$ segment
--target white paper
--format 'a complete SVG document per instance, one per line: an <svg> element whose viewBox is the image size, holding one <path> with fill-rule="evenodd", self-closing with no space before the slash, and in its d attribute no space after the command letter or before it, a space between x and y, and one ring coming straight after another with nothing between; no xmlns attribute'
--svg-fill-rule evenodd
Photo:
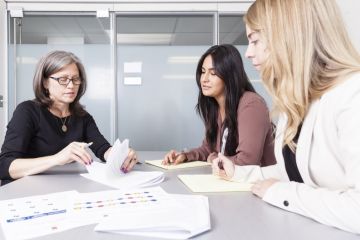
<svg viewBox="0 0 360 240"><path fill-rule="evenodd" d="M124 77L124 85L141 85L142 83L142 78L140 77Z"/></svg>
<svg viewBox="0 0 360 240"><path fill-rule="evenodd" d="M142 62L124 62L124 73L141 73L142 69Z"/></svg>
<svg viewBox="0 0 360 240"><path fill-rule="evenodd" d="M85 225L98 223L112 215L120 216L124 213L143 211L156 207L167 202L170 197L161 187L154 187L152 188L140 189L128 191L115 190L94 192L90 193L82 193L73 199L69 212L69 217L76 220L77 225Z"/></svg>
<svg viewBox="0 0 360 240"><path fill-rule="evenodd" d="M80 174L84 177L111 187L123 190L123 191L138 188L150 187L156 185L160 183L164 180L164 176L163 172L155 171L146 172L144 171L131 171L125 174L120 174L120 173L116 176L108 174L107 168L106 164L99 163L93 161L91 169L88 174Z"/></svg>
<svg viewBox="0 0 360 240"><path fill-rule="evenodd" d="M0 202L0 217L2 229L6 239L28 239L42 236L59 232L73 228L78 226L67 220L69 206L71 199L72 199L79 194L75 191L70 191L66 192L62 192L44 195L33 196L29 197L6 200Z"/></svg>
<svg viewBox="0 0 360 240"><path fill-rule="evenodd" d="M95 231L105 231L124 234L144 236L149 237L173 239L187 239L209 230L211 230L208 198L204 196L178 195L168 194L173 197L155 207L149 208L145 211L124 211L118 216L114 215L104 219L95 227Z"/></svg>
<svg viewBox="0 0 360 240"><path fill-rule="evenodd" d="M114 144L109 153L107 160L106 167L107 165L106 171L109 176L117 176L123 174L125 174L121 171L121 167L123 164L128 155L129 151L129 141L130 140L126 139L121 143L119 139L117 139ZM87 169L91 168L91 165L87 165Z"/></svg>
<svg viewBox="0 0 360 240"><path fill-rule="evenodd" d="M109 154L106 164L101 163L97 162L93 162L91 165L87 165L88 174L81 174L81 176L117 189L126 190L137 188L149 187L160 183L164 180L164 176L163 172L157 171L145 172L147 171L131 171L126 174L122 172L121 167L125 160L128 155L129 149L129 142L126 138L122 143L117 139L112 148Z"/></svg>

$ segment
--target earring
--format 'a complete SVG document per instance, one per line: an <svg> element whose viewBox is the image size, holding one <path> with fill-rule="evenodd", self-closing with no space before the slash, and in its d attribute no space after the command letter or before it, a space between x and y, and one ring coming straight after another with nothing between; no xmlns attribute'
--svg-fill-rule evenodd
<svg viewBox="0 0 360 240"><path fill-rule="evenodd" d="M45 89L45 94L48 98L49 96L49 90L47 89Z"/></svg>

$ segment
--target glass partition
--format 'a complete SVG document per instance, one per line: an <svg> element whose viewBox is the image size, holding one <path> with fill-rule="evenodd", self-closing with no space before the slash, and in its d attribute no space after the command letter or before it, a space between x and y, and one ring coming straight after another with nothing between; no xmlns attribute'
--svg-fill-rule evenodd
<svg viewBox="0 0 360 240"><path fill-rule="evenodd" d="M89 87L81 102L94 117L102 133L111 142L118 136L121 140L128 138L132 147L138 150L162 150L192 148L200 145L204 135L204 125L195 110L198 94L195 76L195 71L199 57L212 45L218 43L213 40L219 38L219 43L229 43L235 45L242 55L245 68L258 93L264 97L270 107L271 101L262 84L258 73L244 56L247 45L245 29L241 14L219 14L218 19L215 13L135 13L111 14L110 18L97 18L93 13L73 12L48 12L44 13L26 12L23 18L9 18L9 118L18 103L33 98L32 82L35 66L40 57L48 52L56 49L74 52L84 63L88 75ZM117 45L113 46L113 38Z"/></svg>
<svg viewBox="0 0 360 240"><path fill-rule="evenodd" d="M117 49L118 61L117 65L118 123L118 134L120 139L129 138L131 146L139 150L161 150L166 151L172 149L180 150L195 147L201 144L204 134L203 124L195 109L198 93L195 77L195 73L198 60L204 51L208 49L213 43L214 30L213 15L198 15L173 14L169 15L118 15L116 20L117 30Z"/></svg>
<svg viewBox="0 0 360 240"><path fill-rule="evenodd" d="M80 13L56 13L47 15L25 14L23 18L11 18L10 31L9 66L9 110L10 119L14 109L20 102L34 98L32 88L33 77L36 65L40 57L53 50L60 50L71 51L81 59L85 67L88 79L88 86L87 91L81 100L86 109L94 118L97 123L100 130L106 138L110 141L112 131L110 126L111 116L111 102L113 98L113 81L111 77L111 69L110 20L109 18L98 18L94 15L84 15Z"/></svg>
<svg viewBox="0 0 360 240"><path fill-rule="evenodd" d="M269 95L266 91L262 82L261 81L260 76L258 72L252 65L250 60L245 58L245 52L247 48L248 42L246 34L246 30L245 25L243 21L243 15L239 14L233 14L229 15L225 14L220 14L219 19L219 40L220 44L230 44L235 45L241 54L246 72L254 87L258 93L264 98L267 103L268 107L271 107L271 99Z"/></svg>

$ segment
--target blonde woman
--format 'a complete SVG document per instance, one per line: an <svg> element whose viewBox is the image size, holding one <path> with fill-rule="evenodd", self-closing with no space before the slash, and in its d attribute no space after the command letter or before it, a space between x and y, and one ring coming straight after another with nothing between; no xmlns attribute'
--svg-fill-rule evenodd
<svg viewBox="0 0 360 240"><path fill-rule="evenodd" d="M279 115L275 144L276 165L266 167L252 166L236 166L228 159L221 155L213 163L213 173L227 179L241 180L255 183L252 189L253 193L272 205L309 217L321 223L355 233L360 233L360 57L350 41L335 0L257 0L250 8L244 18L249 44L246 55L260 72L265 85L272 96L275 110ZM224 170L218 168L219 161L223 162Z"/></svg>

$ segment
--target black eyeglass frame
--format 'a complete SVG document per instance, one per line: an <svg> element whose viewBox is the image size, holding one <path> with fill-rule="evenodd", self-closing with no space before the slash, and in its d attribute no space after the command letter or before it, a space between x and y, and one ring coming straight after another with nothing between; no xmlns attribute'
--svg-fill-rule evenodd
<svg viewBox="0 0 360 240"><path fill-rule="evenodd" d="M60 85L65 86L67 86L70 82L70 81L75 85L81 85L82 81L80 77L71 78L65 77L48 77L50 78L57 81ZM61 81L62 80L64 81Z"/></svg>

